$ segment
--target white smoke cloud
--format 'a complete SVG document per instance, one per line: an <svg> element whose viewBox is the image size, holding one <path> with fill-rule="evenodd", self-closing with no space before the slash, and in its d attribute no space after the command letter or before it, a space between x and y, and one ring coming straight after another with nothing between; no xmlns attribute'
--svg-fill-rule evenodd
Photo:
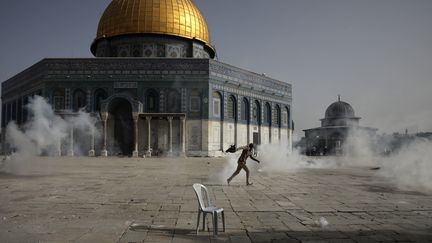
<svg viewBox="0 0 432 243"><path fill-rule="evenodd" d="M26 108L28 111L29 117L29 121L24 125L21 131L13 121L9 123L6 130L6 141L14 148L15 152L21 155L41 155L43 152L53 156L60 139L67 137L67 123L61 118L55 114L46 100L39 96L37 96L29 100L29 103Z"/></svg>
<svg viewBox="0 0 432 243"><path fill-rule="evenodd" d="M95 127L95 120L87 113L80 111L73 116L68 116L64 119L58 115L56 115L51 106L45 99L39 96L29 99L29 104L25 107L28 111L29 120L20 129L15 122L11 122L7 125L6 132L6 142L11 148L13 153L11 157L11 162L22 161L28 161L31 157L43 155L52 156L58 156L62 148L61 145L68 147L70 140L69 138L71 130L73 127L76 138L86 138L84 143L88 143L88 137L93 129L97 136L98 132ZM76 147L75 153L82 154L88 151L79 151L80 147ZM78 144L77 139L74 143Z"/></svg>
<svg viewBox="0 0 432 243"><path fill-rule="evenodd" d="M277 172L279 171L294 172L298 170L312 165L305 156L301 155L297 150L290 151L287 143L278 143L276 144L266 144L258 146L258 158L261 162L260 168L260 172Z"/></svg>
<svg viewBox="0 0 432 243"><path fill-rule="evenodd" d="M265 173L292 173L303 169L312 168L320 169L329 168L338 168L344 166L348 166L350 163L348 158L344 156L338 157L333 156L329 157L321 156L323 157L309 157L302 154L298 149L294 148L290 151L288 144L284 143L275 143L271 144L265 144L258 147L259 152L258 155L258 159L262 161L259 171Z"/></svg>
<svg viewBox="0 0 432 243"><path fill-rule="evenodd" d="M373 167L378 165L380 159L374 149L377 146L373 146L376 144L374 135L369 134L367 130L363 130L354 128L349 131L349 132L345 142L343 146L344 155L341 157L343 161L342 165L349 166L366 166Z"/></svg>
<svg viewBox="0 0 432 243"><path fill-rule="evenodd" d="M401 148L397 151L387 155L383 154L385 148L391 148L390 143L395 142L390 139L382 139L378 141L364 132L352 130L344 146L348 153L345 156L346 165L355 166L380 167L380 171L379 175L384 176L390 181L400 188L422 191L432 191L432 141L420 138L414 138L402 140Z"/></svg>
<svg viewBox="0 0 432 243"><path fill-rule="evenodd" d="M389 157L383 159L381 174L385 176L395 183L400 187L404 189L428 191L432 191L432 141L418 138L409 144L402 147L400 151Z"/></svg>
<svg viewBox="0 0 432 243"><path fill-rule="evenodd" d="M366 132L359 130L354 130L350 132L344 145L345 155L337 156L308 157L303 155L295 148L291 153L286 143L260 145L258 148L258 158L262 163L258 165L249 159L247 164L251 171L251 179L258 172L263 174L286 173L293 173L299 170L310 168L321 168L336 169L344 167L351 167L380 168L379 176L388 178L389 182L393 183L400 188L421 191L432 191L432 141L424 139L417 139L410 143L405 145L396 153L385 155L381 153L382 148L389 147L389 144L378 144L392 141L378 140ZM236 169L238 154L228 154L226 158L228 162L221 173L224 183L226 179ZM238 177L244 177L241 173Z"/></svg>

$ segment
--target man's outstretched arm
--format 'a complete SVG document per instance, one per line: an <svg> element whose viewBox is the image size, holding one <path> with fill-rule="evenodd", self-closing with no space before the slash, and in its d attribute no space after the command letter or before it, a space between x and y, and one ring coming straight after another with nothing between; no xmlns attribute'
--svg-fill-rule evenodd
<svg viewBox="0 0 432 243"><path fill-rule="evenodd" d="M243 147L239 147L235 150L237 151L247 149L249 148L246 146L241 146Z"/></svg>
<svg viewBox="0 0 432 243"><path fill-rule="evenodd" d="M250 158L258 163L260 163L260 161L251 155L250 154Z"/></svg>

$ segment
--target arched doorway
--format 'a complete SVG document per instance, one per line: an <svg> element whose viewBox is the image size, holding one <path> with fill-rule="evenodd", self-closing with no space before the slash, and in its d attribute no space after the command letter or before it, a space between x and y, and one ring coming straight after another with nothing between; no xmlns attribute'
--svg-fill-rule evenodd
<svg viewBox="0 0 432 243"><path fill-rule="evenodd" d="M110 103L109 108L111 128L111 132L114 144L114 151L123 155L131 156L134 149L134 144L133 129L134 127L132 115L132 107L129 101L123 98L114 98Z"/></svg>

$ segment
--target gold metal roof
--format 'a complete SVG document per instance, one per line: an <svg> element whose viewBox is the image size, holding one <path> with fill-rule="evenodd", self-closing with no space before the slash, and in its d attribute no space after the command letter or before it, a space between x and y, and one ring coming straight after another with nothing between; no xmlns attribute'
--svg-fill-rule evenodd
<svg viewBox="0 0 432 243"><path fill-rule="evenodd" d="M182 37L192 39L197 39L205 43L208 47L212 48L207 23L199 10L191 0L113 0L107 8L101 18L99 24L96 39L104 38L128 34L140 34L144 33L159 34L163 34Z"/></svg>

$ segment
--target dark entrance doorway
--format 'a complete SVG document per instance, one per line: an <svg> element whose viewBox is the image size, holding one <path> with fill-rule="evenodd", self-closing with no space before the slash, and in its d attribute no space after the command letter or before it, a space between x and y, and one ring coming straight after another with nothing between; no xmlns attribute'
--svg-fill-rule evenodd
<svg viewBox="0 0 432 243"><path fill-rule="evenodd" d="M115 143L122 155L128 155L126 156L132 155L133 149L133 127L132 108L130 102L125 99L121 98L117 98L111 101L109 112L112 119L114 123L114 137Z"/></svg>

